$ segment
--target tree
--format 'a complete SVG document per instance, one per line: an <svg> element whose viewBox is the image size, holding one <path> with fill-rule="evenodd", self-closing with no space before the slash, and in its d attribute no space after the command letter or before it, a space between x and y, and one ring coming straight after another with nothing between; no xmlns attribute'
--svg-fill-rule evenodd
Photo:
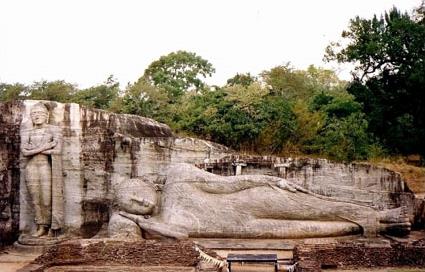
<svg viewBox="0 0 425 272"><path fill-rule="evenodd" d="M182 96L184 91L202 89L205 85L205 84L200 77L206 78L207 76L211 76L215 71L211 63L194 53L185 51L177 51L161 57L157 60L151 63L145 71L143 76L147 81L156 86L165 89L168 93L170 99L175 100Z"/></svg>
<svg viewBox="0 0 425 272"><path fill-rule="evenodd" d="M66 103L71 101L72 96L76 93L77 90L75 86L62 80L58 80L56 81L44 81L36 82L29 87L29 91L28 98L36 100L48 100Z"/></svg>
<svg viewBox="0 0 425 272"><path fill-rule="evenodd" d="M243 74L239 74L238 72L235 76L227 80L227 84L228 86L241 85L246 87L257 81L257 79L249 73Z"/></svg>
<svg viewBox="0 0 425 272"><path fill-rule="evenodd" d="M288 99L292 100L308 96L310 93L309 87L305 84L306 80L305 73L298 71L294 69L288 64L279 66L273 68L269 71L264 71L261 75L263 79L269 86L271 88L272 94L284 97Z"/></svg>
<svg viewBox="0 0 425 272"><path fill-rule="evenodd" d="M318 91L323 91L333 89L345 89L346 83L337 77L334 71L316 67L312 65L309 66L307 70L297 70L293 68L288 64L275 67L268 71L264 71L261 75L263 79L271 89L272 94L285 97L287 99L295 101L300 99L307 100Z"/></svg>
<svg viewBox="0 0 425 272"><path fill-rule="evenodd" d="M283 97L271 97L267 88L256 82L248 86L235 85L208 91L198 94L186 95L184 102L180 108L179 115L179 127L184 130L214 141L224 144L236 149L254 152L276 153L280 152L293 130L294 120L290 105Z"/></svg>
<svg viewBox="0 0 425 272"><path fill-rule="evenodd" d="M425 154L425 126L424 122L425 114L424 96L425 88L425 25L421 19L416 20L394 8L379 18L375 16L371 19L364 19L357 17L350 22L349 30L343 32L342 36L346 41L346 45L332 44L327 48L326 56L327 60L335 60L341 62L350 62L356 65L353 75L354 79L348 89L364 107L369 123L369 130L379 137L384 144L394 153L400 152L404 154L417 153Z"/></svg>
<svg viewBox="0 0 425 272"><path fill-rule="evenodd" d="M160 121L169 123L169 117L167 113L167 109L169 105L168 97L166 92L162 89L152 85L143 78L141 78L133 84L127 86L127 87L122 98L122 103L120 112L124 113L135 114L151 118L154 118Z"/></svg>
<svg viewBox="0 0 425 272"><path fill-rule="evenodd" d="M385 72L391 74L399 73L422 61L417 57L422 58L424 51L424 27L412 20L407 13L402 14L395 7L379 19L375 16L370 20L357 17L350 21L349 30L343 31L342 36L345 40L348 40L348 45L344 47L339 44L332 44L327 47L325 58L328 60L336 60L340 62L357 62L353 76L360 81L369 77L380 75Z"/></svg>
<svg viewBox="0 0 425 272"><path fill-rule="evenodd" d="M293 105L292 110L295 116L295 124L293 133L290 136L290 145L287 146L294 152L307 154L312 153L316 151L312 146L319 135L326 122L327 118L326 113L317 109L313 110L306 100L299 100Z"/></svg>
<svg viewBox="0 0 425 272"><path fill-rule="evenodd" d="M367 159L369 149L372 143L370 135L367 132L367 121L364 117L364 113L354 113L344 118L330 117L316 141L316 152L338 161L345 161L362 160Z"/></svg>
<svg viewBox="0 0 425 272"><path fill-rule="evenodd" d="M120 91L119 88L119 82L115 81L112 75L110 75L104 84L103 84L78 91L72 99L72 102L79 103L79 104L100 109L110 109L113 102L117 98Z"/></svg>
<svg viewBox="0 0 425 272"><path fill-rule="evenodd" d="M28 91L28 87L22 84L18 83L14 84L10 84L0 83L0 101L8 101L24 99L27 95Z"/></svg>

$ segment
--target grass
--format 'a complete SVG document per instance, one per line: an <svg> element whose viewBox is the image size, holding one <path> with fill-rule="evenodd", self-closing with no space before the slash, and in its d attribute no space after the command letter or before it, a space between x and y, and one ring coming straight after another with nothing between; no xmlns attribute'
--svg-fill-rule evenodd
<svg viewBox="0 0 425 272"><path fill-rule="evenodd" d="M406 163L405 159L401 157L392 157L394 158L375 159L368 162L374 165L383 167L396 172L400 173L402 177L406 182L408 186L414 193L419 194L425 194L425 167L420 167L411 165Z"/></svg>

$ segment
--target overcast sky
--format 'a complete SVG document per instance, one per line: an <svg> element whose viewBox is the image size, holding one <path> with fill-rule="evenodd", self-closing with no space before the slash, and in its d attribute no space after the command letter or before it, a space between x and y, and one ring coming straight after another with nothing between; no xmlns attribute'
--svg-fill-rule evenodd
<svg viewBox="0 0 425 272"><path fill-rule="evenodd" d="M357 15L368 18L375 14L380 14L394 6L410 12L420 4L420 0L254 0L160 0L142 1L118 0L114 1L98 0L9 0L0 0L0 82L29 84L41 80L64 80L83 88L103 83L111 73L123 86L137 80L151 62L173 51L182 50L192 51L211 62L216 69L216 73L207 81L211 84L223 85L234 74L249 72L254 75L290 61L295 68L304 69L310 64L324 66L322 59L326 45L339 39L341 31L347 28L350 19ZM340 76L347 79L348 71L339 69Z"/></svg>

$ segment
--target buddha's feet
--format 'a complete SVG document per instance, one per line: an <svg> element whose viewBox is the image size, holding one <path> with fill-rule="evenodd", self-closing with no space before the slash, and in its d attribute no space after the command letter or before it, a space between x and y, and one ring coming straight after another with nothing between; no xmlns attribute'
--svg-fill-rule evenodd
<svg viewBox="0 0 425 272"><path fill-rule="evenodd" d="M396 236L403 236L408 235L411 229L411 224L408 216L406 207L400 207L398 208L386 210L379 212L379 216L380 226L379 228L380 232L385 233Z"/></svg>
<svg viewBox="0 0 425 272"><path fill-rule="evenodd" d="M44 225L38 225L37 227L37 231L31 236L36 237L40 237L44 236L48 234L48 227Z"/></svg>

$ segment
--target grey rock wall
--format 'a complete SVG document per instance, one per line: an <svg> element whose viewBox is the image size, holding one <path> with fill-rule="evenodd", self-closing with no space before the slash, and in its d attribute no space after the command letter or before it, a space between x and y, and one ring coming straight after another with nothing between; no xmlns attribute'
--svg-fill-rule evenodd
<svg viewBox="0 0 425 272"><path fill-rule="evenodd" d="M316 193L370 206L380 209L396 207L403 205L407 205L413 218L415 204L413 195L404 184L399 174L388 170L360 164L338 164L318 159L298 159L263 157L231 156L232 151L223 146L199 139L175 137L168 126L147 118L130 115L109 113L104 111L88 109L75 104L66 104L44 101L50 112L49 124L61 127L63 136L63 172L64 184L65 230L86 237L93 236L109 219L112 202L112 183L115 175L131 178L142 177L155 183L163 183L168 166L173 163L186 163L195 164L213 173L224 175L247 174L263 174L284 177ZM28 232L34 229L33 213L24 179L25 159L19 154L20 130L30 122L29 115L31 106L39 101L25 101L0 104L0 241L5 242L7 236L11 240L17 239L18 227L21 232ZM416 202L416 207L423 207L422 202Z"/></svg>
<svg viewBox="0 0 425 272"><path fill-rule="evenodd" d="M324 159L300 158L284 158L264 156L243 156L236 155L198 165L198 166L216 174L227 175L235 175L239 166L240 168L240 174L261 174L272 175L282 177L303 187L315 193L353 203L369 206L380 210L393 208L403 206L407 206L412 223L418 210L415 207L415 196L409 189L399 174L393 171L383 168L361 163L334 163Z"/></svg>
<svg viewBox="0 0 425 272"><path fill-rule="evenodd" d="M111 180L115 174L130 177L143 176L157 183L164 182L161 178L168 164L174 161L194 163L200 163L209 158L220 158L230 153L227 148L202 140L175 137L168 126L144 117L113 113L85 108L75 104L67 104L44 101L49 110L49 124L61 127L63 135L63 147L62 155L64 184L65 230L84 237L91 237L108 221L111 202ZM15 241L18 228L22 232L30 232L35 228L33 220L33 211L26 185L24 175L26 161L20 153L20 130L29 125L30 120L29 115L31 106L39 101L25 101L0 104L0 230L0 237L10 237Z"/></svg>
<svg viewBox="0 0 425 272"><path fill-rule="evenodd" d="M19 129L22 117L21 111L22 103L6 104L0 104L0 247L5 244L17 239L19 216L19 179L20 175L19 160L19 148L20 144Z"/></svg>

